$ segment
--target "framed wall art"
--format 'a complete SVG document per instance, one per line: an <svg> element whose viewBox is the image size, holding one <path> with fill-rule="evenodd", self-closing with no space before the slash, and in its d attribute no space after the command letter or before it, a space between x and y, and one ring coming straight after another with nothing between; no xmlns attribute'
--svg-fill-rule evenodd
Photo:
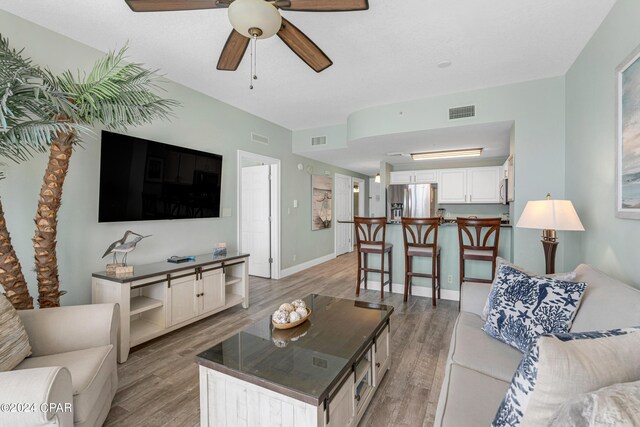
<svg viewBox="0 0 640 427"><path fill-rule="evenodd" d="M640 46L616 68L617 81L616 130L617 168L616 215L621 218L640 219Z"/></svg>

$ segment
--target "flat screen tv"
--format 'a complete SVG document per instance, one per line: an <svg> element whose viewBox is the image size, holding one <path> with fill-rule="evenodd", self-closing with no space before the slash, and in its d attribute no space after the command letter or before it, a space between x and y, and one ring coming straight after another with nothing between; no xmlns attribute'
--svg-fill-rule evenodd
<svg viewBox="0 0 640 427"><path fill-rule="evenodd" d="M115 133L103 131L101 145L99 206L99 222L109 222L220 217L222 156Z"/></svg>

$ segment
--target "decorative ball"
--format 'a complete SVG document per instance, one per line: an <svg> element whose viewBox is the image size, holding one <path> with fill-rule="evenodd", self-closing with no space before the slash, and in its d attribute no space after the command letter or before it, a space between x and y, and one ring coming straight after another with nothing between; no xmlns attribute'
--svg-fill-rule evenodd
<svg viewBox="0 0 640 427"><path fill-rule="evenodd" d="M306 308L306 304L303 300L299 299L296 300L291 303L291 304L296 310L300 308Z"/></svg>
<svg viewBox="0 0 640 427"><path fill-rule="evenodd" d="M300 320L302 318L300 314L296 311L292 311L289 315L289 321L290 323L293 322Z"/></svg>
<svg viewBox="0 0 640 427"><path fill-rule="evenodd" d="M303 318L307 317L308 313L306 308L300 307L296 309L295 312L299 314L301 318Z"/></svg>
<svg viewBox="0 0 640 427"><path fill-rule="evenodd" d="M279 308L279 310L289 312L287 313L294 311L295 309L293 305L288 303L283 303Z"/></svg>
<svg viewBox="0 0 640 427"><path fill-rule="evenodd" d="M276 310L273 314L272 318L275 323L280 324L284 324L289 323L289 313L285 311L281 310Z"/></svg>

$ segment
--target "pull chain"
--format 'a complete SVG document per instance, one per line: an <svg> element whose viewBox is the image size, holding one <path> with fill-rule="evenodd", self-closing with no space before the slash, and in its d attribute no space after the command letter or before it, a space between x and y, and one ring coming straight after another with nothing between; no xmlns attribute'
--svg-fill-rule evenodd
<svg viewBox="0 0 640 427"><path fill-rule="evenodd" d="M257 36L258 35L254 34L251 40L250 55L251 53L251 62L250 83L250 87L251 91L254 87L253 84L253 80L257 80Z"/></svg>

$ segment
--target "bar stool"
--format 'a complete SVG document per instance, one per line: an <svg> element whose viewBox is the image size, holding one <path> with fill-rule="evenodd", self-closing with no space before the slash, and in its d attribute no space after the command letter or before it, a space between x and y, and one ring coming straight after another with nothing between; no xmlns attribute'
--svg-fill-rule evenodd
<svg viewBox="0 0 640 427"><path fill-rule="evenodd" d="M358 259L358 270L357 279L356 296L359 296L361 283L364 279L364 288L367 289L367 276L369 272L380 273L381 279L381 299L384 299L384 287L388 282L390 294L392 291L392 253L393 245L386 242L386 224L387 218L383 217L372 218L362 217L354 217L356 236ZM369 254L381 254L381 265L380 269L373 269L368 267L368 258ZM385 271L385 254L388 254L388 271ZM388 274L389 280L385 282L384 278L384 274ZM364 271L364 278L361 276Z"/></svg>
<svg viewBox="0 0 640 427"><path fill-rule="evenodd" d="M407 218L403 217L402 221L405 255L405 277L404 300L406 302L409 294L411 293L412 277L432 278L432 305L436 307L436 288L437 290L437 298L440 299L440 248L437 244L437 240L439 225L439 218ZM431 258L432 268L430 274L424 273L418 273L413 271L413 257L426 257ZM432 240L429 236L433 236Z"/></svg>
<svg viewBox="0 0 640 427"><path fill-rule="evenodd" d="M459 239L460 255L460 291L462 291L462 282L471 281L485 283L491 283L495 274L500 232L501 218L462 218L458 217L457 220ZM470 278L466 276L465 269L465 260L488 261L492 263L492 268L491 279Z"/></svg>

